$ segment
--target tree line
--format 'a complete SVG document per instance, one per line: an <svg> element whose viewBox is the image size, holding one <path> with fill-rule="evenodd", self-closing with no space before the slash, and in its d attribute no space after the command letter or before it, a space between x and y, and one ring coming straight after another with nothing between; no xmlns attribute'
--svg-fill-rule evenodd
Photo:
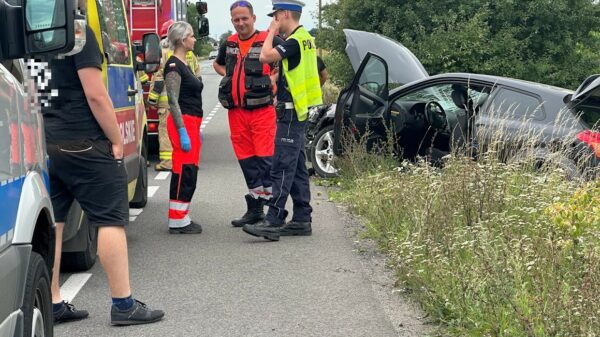
<svg viewBox="0 0 600 337"><path fill-rule="evenodd" d="M600 4L595 0L486 0L448 0L442 1L420 0L339 0L323 7L323 28L317 35L317 45L329 51L325 58L334 83L343 86L347 84L353 73L344 52L346 42L342 29L346 28L379 33L401 42L414 53L431 75L446 72L470 72L511 77L574 89L589 75L600 72Z"/></svg>

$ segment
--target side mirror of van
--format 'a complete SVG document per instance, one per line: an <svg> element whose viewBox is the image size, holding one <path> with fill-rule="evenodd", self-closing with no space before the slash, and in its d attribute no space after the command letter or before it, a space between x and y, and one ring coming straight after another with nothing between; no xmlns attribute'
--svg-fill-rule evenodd
<svg viewBox="0 0 600 337"><path fill-rule="evenodd" d="M0 38L0 59L14 59L32 55L55 54L62 54L70 52L75 45L75 0L22 0L22 6L14 6L0 0L0 17L4 18L0 23L0 30L3 34Z"/></svg>
<svg viewBox="0 0 600 337"><path fill-rule="evenodd" d="M145 33L142 39L142 43L144 58L145 69L143 70L147 73L154 73L159 69L160 65L161 51L159 43L159 36L155 33Z"/></svg>
<svg viewBox="0 0 600 337"><path fill-rule="evenodd" d="M194 5L196 5L196 9L198 14L201 16L207 13L208 12L207 7L207 2L205 1L199 1Z"/></svg>
<svg viewBox="0 0 600 337"><path fill-rule="evenodd" d="M203 16L199 16L198 19L198 37L205 37L209 35L209 23L208 18L207 18Z"/></svg>

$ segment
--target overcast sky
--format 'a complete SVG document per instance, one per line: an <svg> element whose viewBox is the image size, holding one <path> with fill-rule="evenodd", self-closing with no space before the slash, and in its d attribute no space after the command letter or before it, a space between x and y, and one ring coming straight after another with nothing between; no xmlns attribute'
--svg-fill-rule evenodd
<svg viewBox="0 0 600 337"><path fill-rule="evenodd" d="M222 34L228 30L234 31L233 25L231 24L229 7L236 0L208 0L208 11L207 16L209 20L210 28L210 36L217 39ZM268 28L271 18L266 15L272 8L272 4L271 0L250 0L253 6L257 19L255 27L260 30ZM301 22L309 30L317 26L317 14L318 0L304 0L306 7L304 7ZM322 0L323 5L333 0Z"/></svg>

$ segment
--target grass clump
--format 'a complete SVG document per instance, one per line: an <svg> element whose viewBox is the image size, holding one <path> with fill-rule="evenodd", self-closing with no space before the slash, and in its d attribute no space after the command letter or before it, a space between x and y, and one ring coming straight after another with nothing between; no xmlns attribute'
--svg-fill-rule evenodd
<svg viewBox="0 0 600 337"><path fill-rule="evenodd" d="M493 155L482 155L477 161L458 155L446 156L443 168L436 168L424 162L398 164L391 156L371 154L357 146L339 161L341 176L338 181L341 189L332 193L332 197L349 205L352 211L365 219L367 235L377 241L382 249L389 254L399 280L421 304L424 310L443 323L444 334L456 336L595 336L600 333L600 182L590 182L582 184L564 179L564 171L553 169L540 171L518 163L502 163Z"/></svg>

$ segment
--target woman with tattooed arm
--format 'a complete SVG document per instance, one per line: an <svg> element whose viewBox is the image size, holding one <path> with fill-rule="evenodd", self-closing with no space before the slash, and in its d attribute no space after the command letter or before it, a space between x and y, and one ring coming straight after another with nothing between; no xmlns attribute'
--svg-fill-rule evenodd
<svg viewBox="0 0 600 337"><path fill-rule="evenodd" d="M196 187L198 167L201 148L200 129L203 115L201 94L203 89L201 78L196 78L187 65L186 58L186 53L193 50L196 40L193 34L192 26L186 22L180 21L173 24L168 30L168 40L174 52L165 64L164 72L166 89L171 112L167 121L167 129L173 149L172 158L173 165L170 185L168 223L170 234L199 234L202 230L201 225L191 220L188 214L190 203Z"/></svg>

